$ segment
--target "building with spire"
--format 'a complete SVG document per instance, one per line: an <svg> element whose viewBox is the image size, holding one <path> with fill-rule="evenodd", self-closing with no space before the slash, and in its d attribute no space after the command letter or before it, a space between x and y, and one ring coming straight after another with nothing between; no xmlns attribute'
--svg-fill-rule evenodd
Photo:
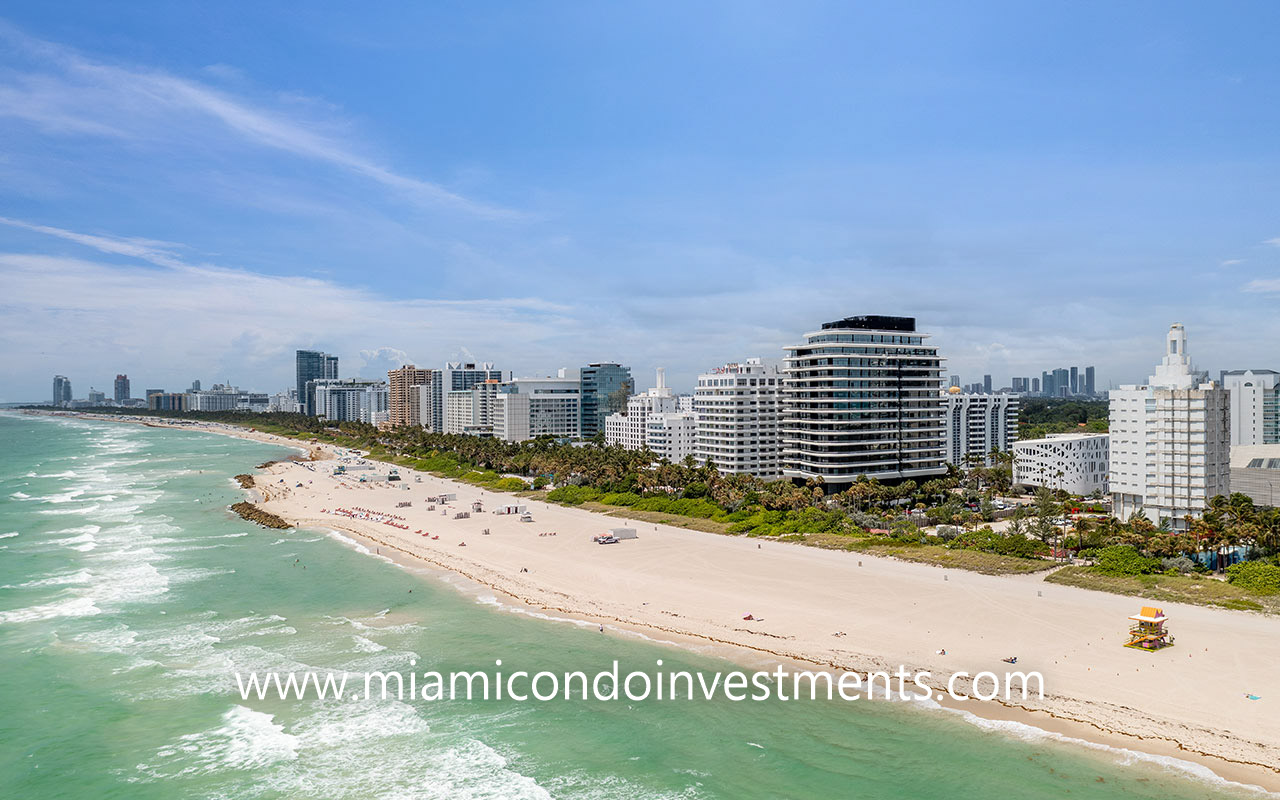
<svg viewBox="0 0 1280 800"><path fill-rule="evenodd" d="M634 395L628 399L625 412L610 414L605 421L605 444L618 445L630 450L639 450L647 448L657 456L675 464L693 454L697 430L696 416L692 411L681 408L681 401L665 384L665 370L659 367L656 372L656 386L641 394Z"/></svg>
<svg viewBox="0 0 1280 800"><path fill-rule="evenodd" d="M1183 324L1173 324L1167 334L1164 357L1145 385L1125 385L1110 392L1110 457L1109 480L1115 516L1124 522L1141 513L1157 525L1166 520L1173 530L1186 530L1186 517L1198 517L1211 497L1229 494L1231 429L1228 391L1193 367Z"/></svg>

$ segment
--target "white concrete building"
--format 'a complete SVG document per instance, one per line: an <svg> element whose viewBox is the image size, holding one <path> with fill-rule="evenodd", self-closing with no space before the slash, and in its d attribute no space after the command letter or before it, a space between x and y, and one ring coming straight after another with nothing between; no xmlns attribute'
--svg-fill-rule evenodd
<svg viewBox="0 0 1280 800"><path fill-rule="evenodd" d="M781 478L779 436L781 377L776 368L766 367L759 358L751 358L742 363L732 363L699 376L694 396L694 412L696 416L696 438L693 455L700 465L710 461L721 473L746 473L768 481Z"/></svg>
<svg viewBox="0 0 1280 800"><path fill-rule="evenodd" d="M538 378L519 378L502 385L494 397L493 418L493 435L506 441L522 441L544 435L573 439L580 438L581 398L579 373L576 369L560 369L556 377Z"/></svg>
<svg viewBox="0 0 1280 800"><path fill-rule="evenodd" d="M1156 525L1166 518L1176 530L1186 529L1186 516L1198 516L1212 496L1229 494L1230 462L1230 411L1227 391L1214 382L1207 381L1205 373L1194 370L1187 350L1187 337L1182 324L1174 324L1167 335L1164 359L1146 385L1126 385L1110 392L1110 466L1108 472L1115 516L1124 521L1141 512Z"/></svg>
<svg viewBox="0 0 1280 800"><path fill-rule="evenodd" d="M416 423L435 433L445 432L446 398L449 392L468 389L477 384L492 380L500 382L510 377L489 362L447 362L442 370L427 370L422 374L414 376L415 384L407 390L418 394L416 398L409 398L410 418L415 408L417 415Z"/></svg>
<svg viewBox="0 0 1280 800"><path fill-rule="evenodd" d="M1049 434L1044 438L1013 442L1013 483L1066 491L1075 495L1089 496L1096 492L1104 494L1108 492L1109 447L1109 435L1096 433Z"/></svg>
<svg viewBox="0 0 1280 800"><path fill-rule="evenodd" d="M314 381L315 415L331 421L355 421L373 424L388 421L389 401L389 388L386 382L351 378L343 379Z"/></svg>
<svg viewBox="0 0 1280 800"><path fill-rule="evenodd" d="M188 393L188 410L209 412L237 410L242 393L237 387L221 384L216 384L209 390L196 391Z"/></svg>
<svg viewBox="0 0 1280 800"><path fill-rule="evenodd" d="M821 478L830 491L839 491L863 475L885 481L908 479L920 481L947 474L942 361L928 334L917 332L914 318L872 315L846 318L823 324L820 330L805 334L803 343L786 347L783 417L781 427L782 475L796 481Z"/></svg>
<svg viewBox="0 0 1280 800"><path fill-rule="evenodd" d="M657 371L656 386L641 394L634 395L628 400L626 414L615 413L605 419L605 444L618 445L631 450L649 449L656 455L676 464L692 453L696 434L696 417L692 410L682 410L682 398L688 397L690 408L692 396L675 396L665 384L665 371L661 367Z"/></svg>
<svg viewBox="0 0 1280 800"><path fill-rule="evenodd" d="M1230 484L1231 492L1246 494L1259 506L1276 507L1280 497L1280 444L1235 445L1231 449L1231 467Z"/></svg>
<svg viewBox="0 0 1280 800"><path fill-rule="evenodd" d="M948 462L960 467L968 466L970 459L974 465L992 466L991 450L1008 451L1017 437L1018 416L1020 397L1009 394L968 394L960 392L957 387L952 387L945 393L946 409L945 423L947 444L946 457Z"/></svg>
<svg viewBox="0 0 1280 800"><path fill-rule="evenodd" d="M503 384L497 380L490 379L466 389L450 391L446 398L446 414L444 428L444 433L468 435L489 436L493 435L493 421L497 398Z"/></svg>
<svg viewBox="0 0 1280 800"><path fill-rule="evenodd" d="M1233 446L1242 446L1280 443L1280 373L1271 369L1225 371L1221 372L1222 386L1229 392L1231 423L1231 442Z"/></svg>

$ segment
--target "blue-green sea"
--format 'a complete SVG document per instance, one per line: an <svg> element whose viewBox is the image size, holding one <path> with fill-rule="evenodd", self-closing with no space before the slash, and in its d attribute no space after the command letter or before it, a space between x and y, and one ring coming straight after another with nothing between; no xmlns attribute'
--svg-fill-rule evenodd
<svg viewBox="0 0 1280 800"><path fill-rule="evenodd" d="M235 670L410 670L486 669L499 657L511 668L594 671L620 659L623 668L648 669L661 657L668 668L729 669L731 665L617 632L511 612L435 577L406 570L325 531L272 532L245 523L226 509L244 495L230 478L286 450L222 436L80 420L0 415L0 798L820 798L1191 798L1257 796L1197 777L1154 760L1054 740L1017 726L978 725L949 712L885 702L599 702L242 700L234 687Z"/></svg>

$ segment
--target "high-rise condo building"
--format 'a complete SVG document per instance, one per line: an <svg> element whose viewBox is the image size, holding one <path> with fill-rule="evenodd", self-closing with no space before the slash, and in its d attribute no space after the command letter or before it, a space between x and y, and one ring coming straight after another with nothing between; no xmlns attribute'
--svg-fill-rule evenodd
<svg viewBox="0 0 1280 800"><path fill-rule="evenodd" d="M634 390L635 385L629 368L615 363L594 363L580 369L581 383L581 437L587 439L605 431L605 421L609 414L622 411Z"/></svg>
<svg viewBox="0 0 1280 800"><path fill-rule="evenodd" d="M127 374L117 374L114 381L114 400L118 403L123 403L127 401L131 398L130 382Z"/></svg>
<svg viewBox="0 0 1280 800"><path fill-rule="evenodd" d="M787 347L781 440L783 475L797 482L820 477L831 492L842 490L861 475L887 481L910 479L921 480L945 474L945 410L942 395L942 361L927 335L916 331L914 318L889 316L858 316L822 324L821 330L805 334L803 343Z"/></svg>
<svg viewBox="0 0 1280 800"><path fill-rule="evenodd" d="M1084 371L1084 382L1083 393L1091 397L1096 395L1095 380L1095 366L1087 366Z"/></svg>
<svg viewBox="0 0 1280 800"><path fill-rule="evenodd" d="M1145 385L1126 385L1110 392L1110 461L1109 478L1114 515L1124 522L1141 512L1154 524L1167 519L1175 530L1186 530L1186 516L1198 517L1211 497L1229 494L1230 458L1230 409L1227 391L1193 368L1187 349L1187 336L1182 324L1174 324L1168 332L1163 360Z"/></svg>
<svg viewBox="0 0 1280 800"><path fill-rule="evenodd" d="M431 432L440 433L445 431L446 399L450 392L469 389L477 384L492 380L503 381L509 377L488 362L447 362L442 370L428 370L424 382L417 386L419 411L417 422Z"/></svg>
<svg viewBox="0 0 1280 800"><path fill-rule="evenodd" d="M976 465L992 466L991 451L1009 451L1012 443L1017 439L1019 396L1010 394L963 394L953 387L945 395L946 409L945 420L947 442L946 457L948 462L962 467Z"/></svg>
<svg viewBox="0 0 1280 800"><path fill-rule="evenodd" d="M87 401L92 406L100 406L105 404L106 400L106 394L91 387L87 395Z"/></svg>
<svg viewBox="0 0 1280 800"><path fill-rule="evenodd" d="M983 382L983 391L988 394L992 393L993 386L992 381L992 376L989 374L984 375Z"/></svg>
<svg viewBox="0 0 1280 800"><path fill-rule="evenodd" d="M581 402L579 370L561 368L555 377L517 378L499 388L493 413L493 436L507 441L518 442L542 436L570 439L580 438Z"/></svg>
<svg viewBox="0 0 1280 800"><path fill-rule="evenodd" d="M336 380L338 376L338 357L315 350L297 350L296 355L296 378L298 402L302 413L312 416L317 416L315 402L314 387L309 387L310 382L325 380Z"/></svg>
<svg viewBox="0 0 1280 800"><path fill-rule="evenodd" d="M392 426L418 425L421 418L420 403L420 392L415 388L427 383L429 370L418 368L412 364L388 371L389 397L389 421Z"/></svg>
<svg viewBox="0 0 1280 800"><path fill-rule="evenodd" d="M493 436L493 421L499 392L503 391L503 384L494 378L474 385L469 389L450 391L446 397L444 433L483 436Z"/></svg>
<svg viewBox="0 0 1280 800"><path fill-rule="evenodd" d="M315 416L337 422L347 421L374 424L385 423L388 419L389 389L385 382L350 378L346 379L323 379L309 382L312 388L315 407Z"/></svg>
<svg viewBox="0 0 1280 800"><path fill-rule="evenodd" d="M741 363L731 363L699 376L694 396L694 412L696 416L696 437L693 453L699 464L711 463L722 473L749 474L767 481L781 478L779 432L781 391L783 378L777 369L765 366L759 358L750 358Z"/></svg>
<svg viewBox="0 0 1280 800"><path fill-rule="evenodd" d="M60 375L56 375L53 380L52 401L54 406L62 406L69 405L72 399L72 390L70 381L66 376Z"/></svg>
<svg viewBox="0 0 1280 800"><path fill-rule="evenodd" d="M1030 380L1031 386L1030 390L1032 394L1039 394L1041 390L1041 378L1031 378Z"/></svg>
<svg viewBox="0 0 1280 800"><path fill-rule="evenodd" d="M1229 392L1232 446L1280 443L1280 374L1272 369L1222 371L1221 376L1222 387Z"/></svg>
<svg viewBox="0 0 1280 800"><path fill-rule="evenodd" d="M1077 367L1070 367L1069 378L1070 394L1074 395L1079 394L1079 371Z"/></svg>

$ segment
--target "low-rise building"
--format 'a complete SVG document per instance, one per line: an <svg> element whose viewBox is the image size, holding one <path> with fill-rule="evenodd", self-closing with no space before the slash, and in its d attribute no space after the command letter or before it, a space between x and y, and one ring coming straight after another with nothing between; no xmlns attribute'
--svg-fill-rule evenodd
<svg viewBox="0 0 1280 800"><path fill-rule="evenodd" d="M500 386L493 398L493 435L506 441L517 442L541 436L575 439L581 436L580 379L576 369L560 369L555 377L518 378Z"/></svg>
<svg viewBox="0 0 1280 800"><path fill-rule="evenodd" d="M1252 498L1255 504L1275 508L1280 497L1280 444L1235 445L1231 448L1230 469L1230 493L1243 493Z"/></svg>
<svg viewBox="0 0 1280 800"><path fill-rule="evenodd" d="M1085 496L1108 492L1109 435L1100 433L1067 433L1049 435L1044 438L1013 442L1013 483L1066 491L1072 494Z"/></svg>

